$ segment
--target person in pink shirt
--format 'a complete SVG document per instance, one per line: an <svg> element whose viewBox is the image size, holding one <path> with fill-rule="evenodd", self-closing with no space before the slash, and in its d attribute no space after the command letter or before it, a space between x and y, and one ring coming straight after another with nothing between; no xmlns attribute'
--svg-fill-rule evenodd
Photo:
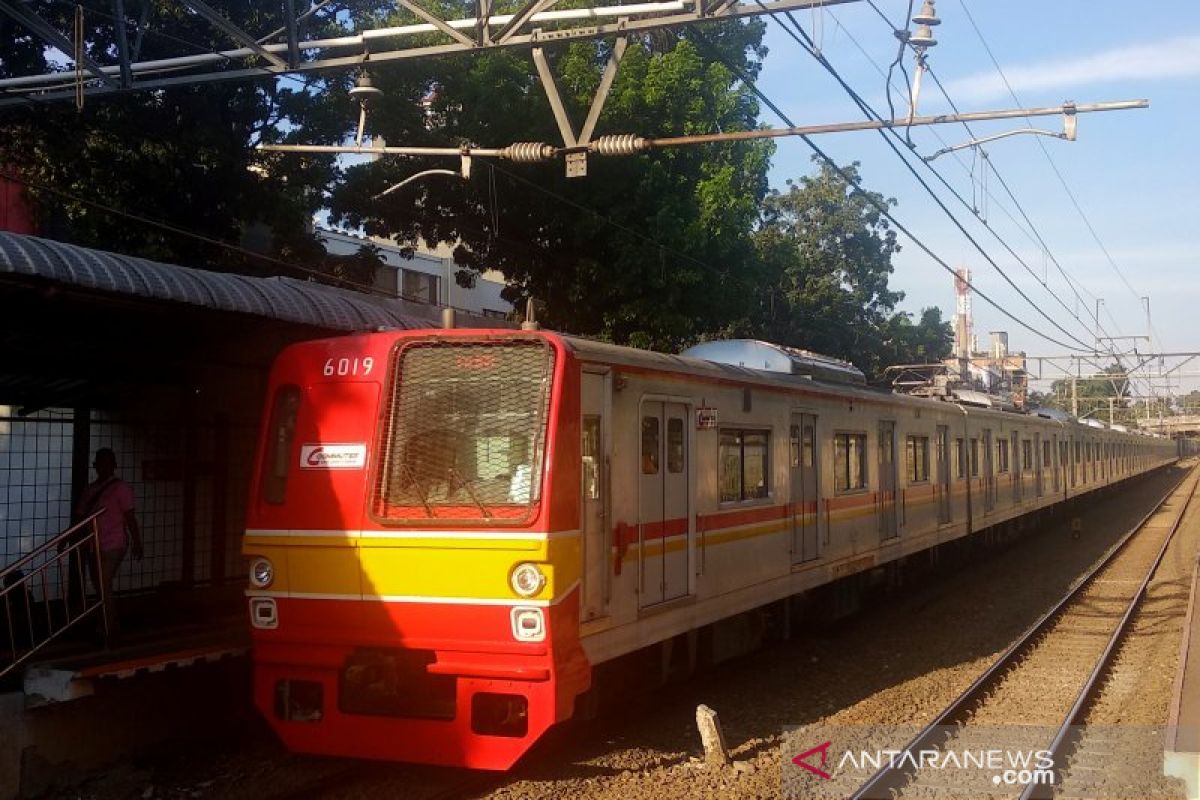
<svg viewBox="0 0 1200 800"><path fill-rule="evenodd" d="M143 556L143 545L134 507L134 494L131 486L115 474L117 464L114 452L109 447L96 450L93 466L97 474L97 479L85 488L76 507L76 519L83 519L103 509L97 520L100 549L100 575L96 574L94 559L88 559L90 576L99 593L102 587L109 633L111 637L119 633L119 621L116 614L112 588L113 580L126 554L131 548L135 559L140 560Z"/></svg>

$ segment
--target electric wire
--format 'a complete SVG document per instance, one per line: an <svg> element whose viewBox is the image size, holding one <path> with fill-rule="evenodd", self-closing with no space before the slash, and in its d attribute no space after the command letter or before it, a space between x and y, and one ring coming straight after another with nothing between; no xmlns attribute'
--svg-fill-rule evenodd
<svg viewBox="0 0 1200 800"><path fill-rule="evenodd" d="M805 133L799 136L827 166L838 174L854 192L862 197L942 268L951 275L956 274L955 270L906 226L897 219L886 205L864 190L860 182L854 179ZM753 80L721 54L704 34L692 27L687 27L686 32L689 37L697 40L715 59L719 61L786 124L791 127L797 127L788 115L761 90L757 87ZM1013 322L1037 336L1073 351L1080 351L1077 347L1065 343L1041 331L1017 317L974 286L968 282L968 286L983 300Z"/></svg>
<svg viewBox="0 0 1200 800"><path fill-rule="evenodd" d="M1075 209L1110 266L1137 301L1140 302L1142 297L1129 281L1104 244L1048 149L1041 140L1037 138L1038 145ZM964 0L958 0L968 21L1012 98L1020 107L1020 101L980 28L971 14ZM1151 325L1150 333L1157 337Z"/></svg>
<svg viewBox="0 0 1200 800"><path fill-rule="evenodd" d="M1083 348L1071 348L1086 353L1091 350L1090 346L1065 328L1022 290L970 233L921 176L890 138L888 130L879 128L878 132L888 146L946 215L975 248L1013 289L1036 311L1054 327ZM811 39L789 11L783 15L794 24L799 32L799 37L774 14L769 14L771 18L835 78L851 98L869 118L882 121L882 117L850 86L826 57L813 48ZM926 167L930 169L943 185L949 191L970 211L971 206L936 169L926 163ZM989 226L987 227L1006 249L1015 258L1033 275L1032 269L1026 265L1001 236ZM890 134L895 138L900 138L898 133L891 129ZM756 0L760 6L765 9L760 0Z"/></svg>
<svg viewBox="0 0 1200 800"><path fill-rule="evenodd" d="M858 38L845 26L831 9L825 10L833 20L836 26L847 38L882 78L887 79L887 74L877 60L867 51ZM987 198L999 209L1030 243L1040 248L1039 243L1033 234L1014 215L1012 211L994 195L990 189L986 189ZM974 171L963 160L958 150L948 153L974 183ZM950 147L949 143L941 134L936 126L929 126L926 130L944 147ZM892 81L888 81L888 88L900 91L899 87Z"/></svg>

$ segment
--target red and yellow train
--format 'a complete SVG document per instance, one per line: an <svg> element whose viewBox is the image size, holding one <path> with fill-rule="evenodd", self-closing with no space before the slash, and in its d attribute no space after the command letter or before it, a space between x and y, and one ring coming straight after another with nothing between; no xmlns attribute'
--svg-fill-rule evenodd
<svg viewBox="0 0 1200 800"><path fill-rule="evenodd" d="M509 768L552 725L571 717L597 665L649 647L691 646L702 629L715 649L733 650L745 639L738 616L1150 470L1175 459L1174 445L1165 439L949 402L878 393L858 384L851 367L759 342L702 348L691 357L652 353L539 331L453 329L375 333L304 343L285 349L273 368L244 545L250 564L249 612L254 635L255 702L289 748L297 751L495 769Z"/></svg>

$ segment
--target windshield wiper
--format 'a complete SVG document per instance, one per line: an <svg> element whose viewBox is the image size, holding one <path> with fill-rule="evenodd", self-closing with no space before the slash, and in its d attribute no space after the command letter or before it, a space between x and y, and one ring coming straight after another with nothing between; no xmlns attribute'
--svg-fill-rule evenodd
<svg viewBox="0 0 1200 800"><path fill-rule="evenodd" d="M412 469L408 464L403 463L400 465L402 472L407 474L415 493L426 511L428 518L433 518L433 514L432 507L428 501L420 483L417 479Z"/></svg>
<svg viewBox="0 0 1200 800"><path fill-rule="evenodd" d="M479 499L471 485L471 482L467 481L458 471L455 467L449 469L450 474L458 481L460 485L468 494L472 500L477 506L484 517L489 519L493 516Z"/></svg>

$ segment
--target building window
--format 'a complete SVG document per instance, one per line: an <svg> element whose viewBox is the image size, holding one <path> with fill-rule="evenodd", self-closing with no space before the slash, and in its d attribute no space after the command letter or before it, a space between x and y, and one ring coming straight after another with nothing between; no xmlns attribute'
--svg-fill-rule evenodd
<svg viewBox="0 0 1200 800"><path fill-rule="evenodd" d="M507 318L507 312L501 310L489 309L485 308L480 311L482 317L486 318L505 319Z"/></svg>
<svg viewBox="0 0 1200 800"><path fill-rule="evenodd" d="M769 495L769 432L763 431L721 429L719 451L720 477L720 501L726 502L765 498Z"/></svg>
<svg viewBox="0 0 1200 800"><path fill-rule="evenodd" d="M838 433L835 437L835 489L840 492L860 490L866 488L866 434Z"/></svg>
<svg viewBox="0 0 1200 800"><path fill-rule="evenodd" d="M402 269L401 295L404 299L423 303L434 304L439 303L439 280L438 276L412 270Z"/></svg>
<svg viewBox="0 0 1200 800"><path fill-rule="evenodd" d="M1034 467L1034 463L1033 444L1031 440L1022 440L1022 469L1025 471L1031 471Z"/></svg>
<svg viewBox="0 0 1200 800"><path fill-rule="evenodd" d="M1006 473L1009 469L1009 452L1008 441L1005 439L997 439L997 459L998 473Z"/></svg>
<svg viewBox="0 0 1200 800"><path fill-rule="evenodd" d="M907 475L909 483L917 483L929 481L929 441L927 436L907 436Z"/></svg>
<svg viewBox="0 0 1200 800"><path fill-rule="evenodd" d="M956 438L954 452L954 465L955 475L958 480L966 477L966 462L967 464L965 441L961 438Z"/></svg>

